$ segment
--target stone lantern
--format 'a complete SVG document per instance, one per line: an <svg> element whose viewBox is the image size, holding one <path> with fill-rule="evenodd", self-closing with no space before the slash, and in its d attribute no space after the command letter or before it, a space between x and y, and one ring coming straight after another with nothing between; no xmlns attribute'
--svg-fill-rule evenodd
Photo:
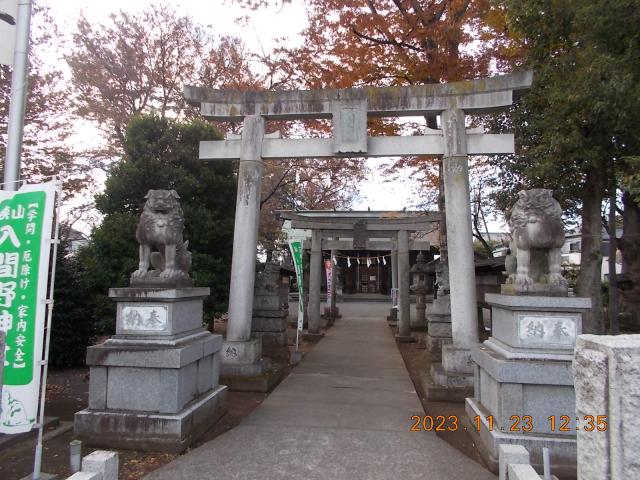
<svg viewBox="0 0 640 480"><path fill-rule="evenodd" d="M416 296L416 317L414 323L413 321L411 327L426 328L426 319L425 315L426 305L426 295L429 291L429 281L431 277L429 274L429 268L426 261L425 255L420 251L417 256L416 263L410 269L412 283L411 290Z"/></svg>

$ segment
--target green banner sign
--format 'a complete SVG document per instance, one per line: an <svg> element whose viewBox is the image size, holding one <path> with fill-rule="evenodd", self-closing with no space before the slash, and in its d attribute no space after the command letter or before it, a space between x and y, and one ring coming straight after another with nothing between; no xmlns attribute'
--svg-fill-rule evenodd
<svg viewBox="0 0 640 480"><path fill-rule="evenodd" d="M37 414L44 332L53 209L55 193L55 182L41 185L25 185L17 192L0 192L0 329L6 331L2 399L0 415L0 433L17 433L29 431L35 422Z"/></svg>
<svg viewBox="0 0 640 480"><path fill-rule="evenodd" d="M304 316L304 297L303 272L302 255L303 251L302 240L290 240L289 245L295 269L296 273L297 283L299 295L298 308L298 323L297 327L299 332L303 330Z"/></svg>

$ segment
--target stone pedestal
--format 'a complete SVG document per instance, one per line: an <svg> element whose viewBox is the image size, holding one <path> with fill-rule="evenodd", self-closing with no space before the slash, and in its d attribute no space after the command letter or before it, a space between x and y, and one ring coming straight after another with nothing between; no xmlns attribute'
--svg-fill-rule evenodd
<svg viewBox="0 0 640 480"><path fill-rule="evenodd" d="M271 367L271 361L267 358L262 358L262 343L261 339L256 338L248 341L235 341L225 340L222 345L222 357L223 361L220 372L223 379L227 384L235 377L254 377L264 375Z"/></svg>
<svg viewBox="0 0 640 480"><path fill-rule="evenodd" d="M222 359L220 370L220 381L232 391L242 391L269 392L282 378L284 369L282 364L274 363L270 358L262 356L262 338L253 338L247 341L233 341L228 339L223 342L221 351Z"/></svg>
<svg viewBox="0 0 640 480"><path fill-rule="evenodd" d="M252 320L252 335L261 340L263 354L268 356L273 352L287 347L287 312L282 310L273 311L269 310L254 310L254 316Z"/></svg>
<svg viewBox="0 0 640 480"><path fill-rule="evenodd" d="M287 329L287 309L282 308L280 266L268 261L262 271L255 276L252 315L250 319L250 338L234 336L228 333L222 347L221 382L226 385L233 391L254 391L265 392L270 391L281 378L283 371L282 365L271 360L281 360L280 364L288 362Z"/></svg>
<svg viewBox="0 0 640 480"><path fill-rule="evenodd" d="M431 365L430 372L431 377L434 383L426 388L426 394L428 399L432 401L464 402L466 398L473 395L473 383L474 365L471 355L471 351L466 348L459 347L453 344L444 344L442 347L442 363L435 363Z"/></svg>
<svg viewBox="0 0 640 480"><path fill-rule="evenodd" d="M212 427L225 411L226 387L218 384L222 336L208 333L202 326L202 302L209 293L209 288L152 289L144 288L110 289L110 295L117 303L116 335L101 345L88 347L86 364L90 366L89 407L75 414L75 432L86 444L114 448L129 448L153 451L182 452L207 430Z"/></svg>
<svg viewBox="0 0 640 480"><path fill-rule="evenodd" d="M591 306L590 299L569 297L516 296L512 295L487 294L485 299L492 307L493 326L491 338L473 349L472 356L475 363L475 396L466 400L466 410L470 422L475 422L476 415L482 417L481 430L469 429L476 441L482 455L493 470L497 472L499 444L522 444L531 454L532 465L542 465L542 447L549 447L551 451L552 470L560 476L575 477L576 449L575 397L571 364L575 342L582 329L582 314ZM560 430L563 415L567 420L567 431ZM550 415L555 417L555 427L549 419ZM492 429L488 420L489 415L493 421Z"/></svg>
<svg viewBox="0 0 640 480"><path fill-rule="evenodd" d="M450 295L439 295L431 304L427 305L426 315L427 319L427 330L426 347L429 352L437 354L441 353L442 347L444 345L452 343L451 314L451 302Z"/></svg>
<svg viewBox="0 0 640 480"><path fill-rule="evenodd" d="M272 263L267 263L263 271L258 274L256 279L253 305L252 328L252 337L261 340L263 355L272 358L288 357L287 334L287 322L288 310L283 307L280 291L280 266Z"/></svg>
<svg viewBox="0 0 640 480"><path fill-rule="evenodd" d="M415 318L411 318L410 325L412 330L426 331L427 323L425 313L427 304L426 296L429 290L427 283L430 278L428 275L429 268L427 264L425 255L420 251L416 258L416 263L412 266L410 270L413 281L413 285L411 286L411 290L414 294L416 298L416 302L415 306L416 314Z"/></svg>
<svg viewBox="0 0 640 480"><path fill-rule="evenodd" d="M426 288L418 287L417 289L413 289L415 293L416 297L416 302L415 307L416 313L415 318L411 318L410 323L412 330L420 331L424 332L427 328L426 314L425 314L427 306L426 292Z"/></svg>

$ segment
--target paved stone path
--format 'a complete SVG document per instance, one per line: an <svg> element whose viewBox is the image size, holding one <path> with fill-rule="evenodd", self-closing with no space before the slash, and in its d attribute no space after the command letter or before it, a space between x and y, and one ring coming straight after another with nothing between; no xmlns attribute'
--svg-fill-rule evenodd
<svg viewBox="0 0 640 480"><path fill-rule="evenodd" d="M357 480L362 479L480 480L497 478L439 438L432 432L410 432L411 415L425 415L389 328L384 320L388 304L340 304L342 317L285 380L239 426L145 477L149 480L204 479L324 480L331 479Z"/></svg>

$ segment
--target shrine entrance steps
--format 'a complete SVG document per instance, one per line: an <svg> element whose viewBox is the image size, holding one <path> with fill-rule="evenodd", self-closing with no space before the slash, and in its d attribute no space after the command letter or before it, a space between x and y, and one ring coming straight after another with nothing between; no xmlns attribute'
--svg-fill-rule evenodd
<svg viewBox="0 0 640 480"><path fill-rule="evenodd" d="M384 316L388 313L388 303L350 303L340 305L343 316L282 383L240 425L145 477L150 480L201 479L291 479L310 480L343 479L347 480L378 479L488 480L496 477L431 432L411 432L412 415L424 416L424 412Z"/></svg>

